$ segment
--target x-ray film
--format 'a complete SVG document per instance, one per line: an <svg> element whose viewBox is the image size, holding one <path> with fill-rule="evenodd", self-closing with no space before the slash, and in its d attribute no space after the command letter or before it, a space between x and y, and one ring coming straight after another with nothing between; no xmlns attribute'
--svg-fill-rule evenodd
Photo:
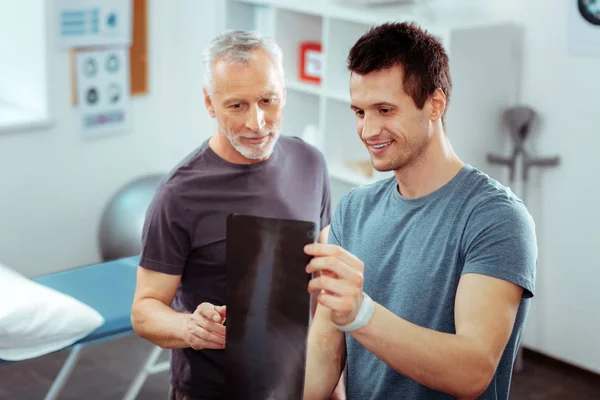
<svg viewBox="0 0 600 400"><path fill-rule="evenodd" d="M306 272L306 267L311 257L305 254L303 249L306 244L315 242L318 235L317 225L312 222L234 214L229 216L227 223L227 274L226 367L225 400L302 400L306 359L306 346L310 315L310 294L306 291L310 276Z"/></svg>

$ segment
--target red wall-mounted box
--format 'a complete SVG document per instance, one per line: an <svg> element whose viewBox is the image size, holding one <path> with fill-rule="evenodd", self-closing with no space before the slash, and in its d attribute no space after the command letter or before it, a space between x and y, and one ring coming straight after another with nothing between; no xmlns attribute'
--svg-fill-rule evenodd
<svg viewBox="0 0 600 400"><path fill-rule="evenodd" d="M300 44L299 71L299 79L302 81L320 84L322 75L322 64L321 60L322 50L322 45L318 42L303 42Z"/></svg>

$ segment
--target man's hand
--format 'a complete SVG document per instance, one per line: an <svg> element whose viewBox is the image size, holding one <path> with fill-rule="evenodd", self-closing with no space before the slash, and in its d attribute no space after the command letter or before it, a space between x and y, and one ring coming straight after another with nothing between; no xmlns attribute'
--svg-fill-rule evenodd
<svg viewBox="0 0 600 400"><path fill-rule="evenodd" d="M199 305L194 313L188 315L187 326L185 338L189 346L195 350L208 349L225 349L225 343L226 328L223 324L226 317L226 306L215 306L206 302Z"/></svg>
<svg viewBox="0 0 600 400"><path fill-rule="evenodd" d="M306 269L307 273L320 272L317 277L309 281L308 292L320 291L319 304L331 310L331 321L337 325L345 325L351 323L355 318L361 306L363 299L363 281L364 263L356 257L337 245L316 243L305 246L305 253L313 257Z"/></svg>

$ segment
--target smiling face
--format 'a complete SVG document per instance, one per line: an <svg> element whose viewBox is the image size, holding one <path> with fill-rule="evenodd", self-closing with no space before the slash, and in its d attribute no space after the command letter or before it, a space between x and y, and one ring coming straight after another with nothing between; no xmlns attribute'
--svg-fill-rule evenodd
<svg viewBox="0 0 600 400"><path fill-rule="evenodd" d="M439 116L433 101L426 101L422 110L418 108L411 97L404 91L403 78L403 70L399 65L389 68L362 75L355 73L351 74L350 87L352 108L356 116L358 135L369 151L374 168L379 171L385 171L398 170L418 160L425 151L430 143L434 132L432 122Z"/></svg>
<svg viewBox="0 0 600 400"><path fill-rule="evenodd" d="M266 51L257 50L252 52L248 61L240 62L232 62L228 60L218 60L213 67L213 91L211 96L205 89L205 102L210 115L217 120L220 135L224 136L229 147L228 152L237 162L260 161L269 157L279 137L285 99L285 92L282 75L273 60Z"/></svg>

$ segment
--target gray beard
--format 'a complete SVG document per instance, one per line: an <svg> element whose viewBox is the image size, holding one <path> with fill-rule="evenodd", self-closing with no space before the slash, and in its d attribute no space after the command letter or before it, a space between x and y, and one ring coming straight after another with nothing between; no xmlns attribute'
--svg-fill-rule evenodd
<svg viewBox="0 0 600 400"><path fill-rule="evenodd" d="M230 133L226 133L226 137L232 146L244 157L251 160L259 160L265 158L271 154L278 140L278 136L270 135L267 142L259 145L246 145L242 143L239 136Z"/></svg>

